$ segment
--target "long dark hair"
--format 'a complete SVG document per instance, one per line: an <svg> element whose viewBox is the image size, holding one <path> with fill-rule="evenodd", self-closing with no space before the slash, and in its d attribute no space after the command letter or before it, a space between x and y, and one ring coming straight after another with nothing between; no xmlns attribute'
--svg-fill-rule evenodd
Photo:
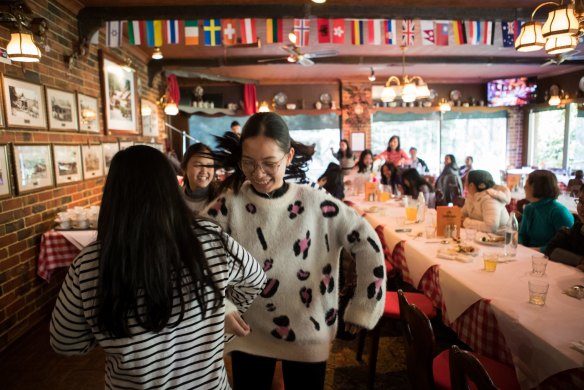
<svg viewBox="0 0 584 390"><path fill-rule="evenodd" d="M427 186L430 192L434 192L434 189L431 183L424 179L415 168L411 168L402 172L402 183L404 190L404 194L414 196L416 199L418 195L422 186L425 185ZM406 180L408 184L410 185L406 184Z"/></svg>
<svg viewBox="0 0 584 390"><path fill-rule="evenodd" d="M198 156L210 159L214 161L214 170L216 171L217 168L215 162L216 159L210 147L202 143L196 143L189 146L189 147L185 153L181 162L181 168L185 174L183 178L184 187L189 187L188 177L187 173L188 163L191 158L195 156ZM217 197L219 188L219 184L215 177L215 173L214 171L213 178L209 184L208 189L207 199L209 202L213 200Z"/></svg>
<svg viewBox="0 0 584 390"><path fill-rule="evenodd" d="M400 137L398 135L395 135L391 136L388 142L387 149L385 149L389 152L391 152L391 148L389 144L390 144L393 139L397 139L398 143L397 148L396 146L396 151L400 151L401 145Z"/></svg>
<svg viewBox="0 0 584 390"><path fill-rule="evenodd" d="M227 169L231 169L235 172L223 182L222 188L230 188L237 194L246 177L239 166L241 161L242 149L242 144L246 139L258 136L263 136L274 140L281 150L285 153L289 152L291 147L296 151L291 162L287 167L284 179L295 179L301 182L306 182L306 172L308 169L308 162L311 160L314 153L314 145L307 145L294 141L290 136L288 127L284 120L277 114L272 112L266 112L262 113L257 113L251 116L244 125L240 139L226 135L222 137L216 137L218 144L216 155L223 167Z"/></svg>
<svg viewBox="0 0 584 390"><path fill-rule="evenodd" d="M444 170L446 170L448 168L458 172L459 171L459 167L456 161L456 159L454 155L452 154L448 154L444 157L449 157L451 161L451 163L449 164L445 164Z"/></svg>
<svg viewBox="0 0 584 390"><path fill-rule="evenodd" d="M323 187L326 191L335 197L339 199L344 199L344 185L343 181L344 177L341 168L338 164L333 163L329 163L324 173L319 177L319 181L324 178L327 180Z"/></svg>
<svg viewBox="0 0 584 390"><path fill-rule="evenodd" d="M370 155L373 159L373 154L371 150L370 149L366 149L361 152L357 163L358 169L358 173L364 173L369 167L365 165L364 160L365 156Z"/></svg>
<svg viewBox="0 0 584 390"><path fill-rule="evenodd" d="M347 148L344 152L339 148L338 153L337 151L337 156L339 160L342 158L351 158L353 157L353 153L351 148L347 139L341 139L340 143L345 143L347 147Z"/></svg>
<svg viewBox="0 0 584 390"><path fill-rule="evenodd" d="M146 330L157 332L167 326L174 327L182 321L190 296L194 296L201 308L203 317L209 308L214 310L220 306L221 295L213 279L201 244L193 228L201 228L181 196L174 172L164 155L150 146L134 146L117 153L113 158L104 188L98 223L97 238L100 244L99 265L99 276L97 292L98 305L96 311L98 328L117 337L130 336L128 321L132 318ZM173 307L173 297L180 299L180 314L176 322L169 323ZM205 291L206 287L211 287L213 300L210 308Z"/></svg>

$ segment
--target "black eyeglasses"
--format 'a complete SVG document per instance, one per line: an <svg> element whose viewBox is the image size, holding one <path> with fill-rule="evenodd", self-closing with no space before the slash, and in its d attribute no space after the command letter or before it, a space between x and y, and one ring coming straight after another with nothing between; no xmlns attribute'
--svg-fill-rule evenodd
<svg viewBox="0 0 584 390"><path fill-rule="evenodd" d="M285 154L281 159L275 162L257 162L252 159L242 159L241 164L240 162L240 167L244 173L248 175L253 173L258 167L265 173L269 175L273 174L278 170L281 165L283 161L289 154Z"/></svg>

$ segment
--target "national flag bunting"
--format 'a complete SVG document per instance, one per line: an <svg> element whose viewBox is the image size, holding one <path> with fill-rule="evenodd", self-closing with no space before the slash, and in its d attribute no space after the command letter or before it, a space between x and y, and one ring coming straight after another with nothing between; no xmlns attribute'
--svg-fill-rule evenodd
<svg viewBox="0 0 584 390"><path fill-rule="evenodd" d="M368 43L371 45L381 45L385 43L384 34L385 36L385 23L388 22L381 19L374 19L372 20L368 20Z"/></svg>
<svg viewBox="0 0 584 390"><path fill-rule="evenodd" d="M402 20L402 28L401 45L404 46L414 46L415 40L415 21L413 20Z"/></svg>
<svg viewBox="0 0 584 390"><path fill-rule="evenodd" d="M482 43L486 45L493 45L494 43L494 38L495 22L487 21L485 21L481 23L482 30L481 35L482 39Z"/></svg>
<svg viewBox="0 0 584 390"><path fill-rule="evenodd" d="M146 26L144 21L128 21L128 36L130 44L135 45L142 45L146 43Z"/></svg>
<svg viewBox="0 0 584 390"><path fill-rule="evenodd" d="M318 18L317 20L318 42L319 43L324 44L329 43L331 42L330 25L330 20L327 18Z"/></svg>
<svg viewBox="0 0 584 390"><path fill-rule="evenodd" d="M267 43L279 43L283 42L283 19L279 18L267 18L266 21L266 39Z"/></svg>
<svg viewBox="0 0 584 390"><path fill-rule="evenodd" d="M224 46L233 45L237 43L237 33L235 28L236 26L236 19L221 19L222 33L222 42Z"/></svg>
<svg viewBox="0 0 584 390"><path fill-rule="evenodd" d="M519 34L521 25L520 21L510 22L506 22L504 21L500 23L502 24L503 46L506 47L513 47L515 39Z"/></svg>
<svg viewBox="0 0 584 390"><path fill-rule="evenodd" d="M257 42L256 24L255 19L249 18L240 19L240 29L241 39L243 44L251 44Z"/></svg>
<svg viewBox="0 0 584 390"><path fill-rule="evenodd" d="M187 20L184 22L185 26L185 45L198 45L199 43L199 31L198 20Z"/></svg>
<svg viewBox="0 0 584 390"><path fill-rule="evenodd" d="M154 46L157 47L161 47L163 44L163 25L162 20L155 20L153 21L154 31Z"/></svg>
<svg viewBox="0 0 584 390"><path fill-rule="evenodd" d="M425 45L435 45L436 43L435 25L433 21L423 20L420 22L420 26L422 38L422 44Z"/></svg>
<svg viewBox="0 0 584 390"><path fill-rule="evenodd" d="M396 45L397 43L397 25L396 20L387 20L385 23L385 42L389 45Z"/></svg>
<svg viewBox="0 0 584 390"><path fill-rule="evenodd" d="M122 33L121 29L122 21L107 21L106 24L106 47L121 47L122 38Z"/></svg>
<svg viewBox="0 0 584 390"><path fill-rule="evenodd" d="M204 39L204 46L217 46L222 44L221 23L221 19L205 19L203 23Z"/></svg>
<svg viewBox="0 0 584 390"><path fill-rule="evenodd" d="M467 24L467 33L468 43L472 45L478 45L482 43L481 40L482 40L481 35L480 22L478 21L468 21Z"/></svg>
<svg viewBox="0 0 584 390"><path fill-rule="evenodd" d="M435 22L435 42L437 46L448 46L449 42L448 38L449 32L449 22L447 21L439 21Z"/></svg>
<svg viewBox="0 0 584 390"><path fill-rule="evenodd" d="M166 43L169 44L178 44L179 42L179 21L177 20L166 20L164 24L165 26L165 31Z"/></svg>
<svg viewBox="0 0 584 390"><path fill-rule="evenodd" d="M309 43L310 19L294 19L293 31L296 36L296 46L307 46Z"/></svg>
<svg viewBox="0 0 584 390"><path fill-rule="evenodd" d="M335 44L344 44L345 40L345 19L333 19L332 22L332 43Z"/></svg>
<svg viewBox="0 0 584 390"><path fill-rule="evenodd" d="M453 21L452 24L453 28L454 38L455 45L458 45L467 44L467 37L466 33L465 24L461 21Z"/></svg>
<svg viewBox="0 0 584 390"><path fill-rule="evenodd" d="M351 22L352 40L353 41L351 41L353 45L363 45L364 43L364 22L360 20L352 20Z"/></svg>

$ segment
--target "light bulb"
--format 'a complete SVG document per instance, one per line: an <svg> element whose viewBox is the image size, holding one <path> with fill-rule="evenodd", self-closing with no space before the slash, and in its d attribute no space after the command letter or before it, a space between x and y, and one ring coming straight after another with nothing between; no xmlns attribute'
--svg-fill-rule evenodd
<svg viewBox="0 0 584 390"><path fill-rule="evenodd" d="M163 54L160 47L155 47L155 48L152 54L151 58L155 60L158 60L163 59Z"/></svg>

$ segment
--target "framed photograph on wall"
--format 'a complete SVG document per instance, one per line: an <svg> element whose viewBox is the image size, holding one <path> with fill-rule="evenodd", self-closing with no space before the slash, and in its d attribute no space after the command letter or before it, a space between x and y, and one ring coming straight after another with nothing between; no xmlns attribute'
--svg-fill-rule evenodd
<svg viewBox="0 0 584 390"><path fill-rule="evenodd" d="M130 133L138 134L137 109L136 79L135 72L129 69L100 50L99 52L100 66L100 71L102 90L102 98L106 133L117 133L119 134Z"/></svg>
<svg viewBox="0 0 584 390"><path fill-rule="evenodd" d="M81 150L80 145L53 145L53 155L56 183L56 185L80 181L83 179L82 172L82 167Z"/></svg>
<svg viewBox="0 0 584 390"><path fill-rule="evenodd" d="M74 93L47 87L46 88L46 92L47 108L49 120L49 130L78 131L78 115L77 106Z"/></svg>
<svg viewBox="0 0 584 390"><path fill-rule="evenodd" d="M79 125L79 130L84 131L98 133L100 132L100 127L98 113L98 100L96 97L88 96L77 92L77 101Z"/></svg>
<svg viewBox="0 0 584 390"><path fill-rule="evenodd" d="M16 177L16 184L19 195L25 193L51 187L53 186L53 172L50 145L33 145L29 144L25 145L14 144L13 147L13 152Z"/></svg>
<svg viewBox="0 0 584 390"><path fill-rule="evenodd" d="M146 136L156 137L159 135L158 108L156 104L150 101L141 98L141 109L142 119L143 135Z"/></svg>
<svg viewBox="0 0 584 390"><path fill-rule="evenodd" d="M4 99L2 98L2 94L0 94L0 128L5 127L4 115L4 111L2 108L2 104Z"/></svg>
<svg viewBox="0 0 584 390"><path fill-rule="evenodd" d="M21 80L15 79L2 75L3 96L5 111L6 127L19 127L43 129L47 128L44 93L43 87L40 85Z"/></svg>
<svg viewBox="0 0 584 390"><path fill-rule="evenodd" d="M120 147L118 143L103 143L102 145L103 157L103 161L104 171L106 174L109 172L109 168L112 160L114 156L120 149Z"/></svg>
<svg viewBox="0 0 584 390"><path fill-rule="evenodd" d="M9 165L8 146L6 145L0 145L0 199L11 196L11 177Z"/></svg>
<svg viewBox="0 0 584 390"><path fill-rule="evenodd" d="M351 133L351 150L359 152L365 150L365 144L366 146L365 137L365 133L363 132L355 132Z"/></svg>
<svg viewBox="0 0 584 390"><path fill-rule="evenodd" d="M100 144L96 144L92 145L82 145L83 170L83 174L85 179L95 178L103 176L103 163L102 148Z"/></svg>
<svg viewBox="0 0 584 390"><path fill-rule="evenodd" d="M119 144L119 150L123 150L128 148L134 145L135 143L132 141L120 141Z"/></svg>

